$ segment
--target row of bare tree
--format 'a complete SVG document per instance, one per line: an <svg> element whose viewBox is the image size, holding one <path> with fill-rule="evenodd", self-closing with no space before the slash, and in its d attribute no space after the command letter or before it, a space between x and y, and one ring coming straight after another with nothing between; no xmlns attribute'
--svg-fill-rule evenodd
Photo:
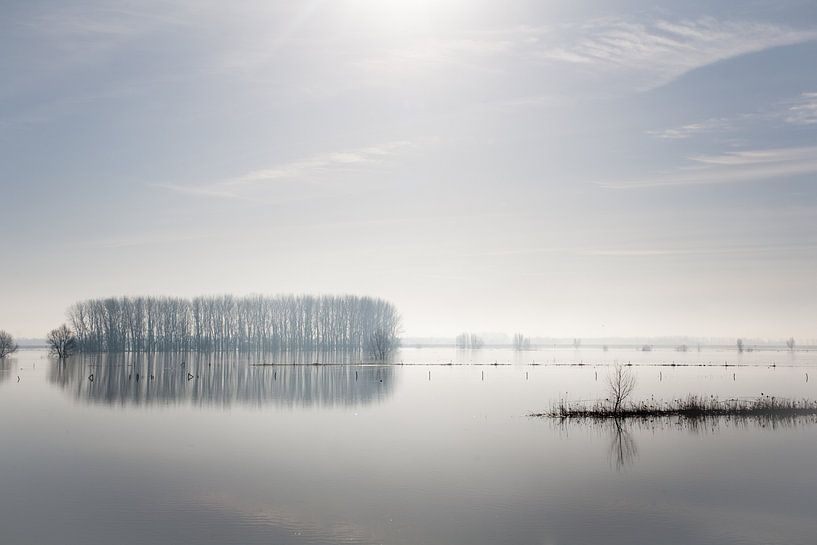
<svg viewBox="0 0 817 545"><path fill-rule="evenodd" d="M224 295L197 297L193 299L162 297L126 297L88 300L71 305L68 315L80 352L156 352L179 351L252 352L310 350L340 350L367 351L376 358L384 358L396 347L400 330L400 317L394 305L381 299L355 296L253 296L239 297Z"/></svg>
<svg viewBox="0 0 817 545"><path fill-rule="evenodd" d="M736 341L737 352L751 351L750 352L754 350L754 348L746 347L744 340L742 338L738 338ZM796 341L794 337L789 337L785 342L786 346L789 351L794 352L796 345Z"/></svg>
<svg viewBox="0 0 817 545"><path fill-rule="evenodd" d="M63 326L48 333L46 341L52 353L63 359L73 353L76 346L76 341L75 337L68 327L64 325ZM0 360L16 352L19 348L12 335L5 331L0 330Z"/></svg>

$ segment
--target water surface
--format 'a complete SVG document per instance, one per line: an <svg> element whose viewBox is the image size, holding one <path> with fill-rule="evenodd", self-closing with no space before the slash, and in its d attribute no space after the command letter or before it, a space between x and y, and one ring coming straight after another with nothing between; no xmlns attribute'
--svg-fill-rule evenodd
<svg viewBox="0 0 817 545"><path fill-rule="evenodd" d="M0 365L0 543L123 544L151 543L406 544L810 544L817 542L817 425L807 421L777 425L726 422L690 427L676 421L657 421L622 426L563 425L526 416L560 398L593 400L603 395L607 362L632 361L639 379L636 397L669 398L690 393L726 397L770 394L817 399L817 376L806 377L817 363L814 353L704 351L699 353L581 350L521 352L502 350L404 349L395 358L396 365L310 365L313 356L260 362L258 358L182 355L81 357L61 365L41 351L22 351Z"/></svg>

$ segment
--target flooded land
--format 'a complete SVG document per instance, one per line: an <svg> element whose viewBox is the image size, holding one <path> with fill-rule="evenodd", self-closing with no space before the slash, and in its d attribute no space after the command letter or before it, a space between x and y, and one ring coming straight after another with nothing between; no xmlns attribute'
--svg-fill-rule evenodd
<svg viewBox="0 0 817 545"><path fill-rule="evenodd" d="M561 399L575 401L603 399L607 373L614 362L630 363L638 382L632 400L670 400L691 394L741 400L768 394L793 399L817 399L817 376L807 377L817 366L817 352L698 350L694 351L614 349L513 351L505 349L402 348L387 366L330 354L220 356L199 354L78 355L61 364L42 350L22 350L0 363L0 488L0 525L4 539L14 543L121 544L153 543L404 544L590 543L621 544L813 544L817 536L817 425L812 417L777 420L650 418L634 421L568 422L526 415L547 410Z"/></svg>

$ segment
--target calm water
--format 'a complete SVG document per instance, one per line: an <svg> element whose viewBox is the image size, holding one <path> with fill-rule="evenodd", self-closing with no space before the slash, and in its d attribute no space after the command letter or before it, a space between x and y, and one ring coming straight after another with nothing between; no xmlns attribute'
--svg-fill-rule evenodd
<svg viewBox="0 0 817 545"><path fill-rule="evenodd" d="M728 397L767 394L817 399L817 357L816 353L653 352L584 350L526 352L405 349L395 358L405 366L250 366L260 360L205 358L189 356L75 358L62 367L41 351L23 351L0 364L0 544L334 544L341 543L384 544L817 544L817 425L807 421L774 426L723 422L691 429L674 421L627 426L558 424L524 416L562 397L576 400L602 397L606 362L632 361L639 377L636 397L670 398L691 393ZM669 366L712 362L715 366Z"/></svg>

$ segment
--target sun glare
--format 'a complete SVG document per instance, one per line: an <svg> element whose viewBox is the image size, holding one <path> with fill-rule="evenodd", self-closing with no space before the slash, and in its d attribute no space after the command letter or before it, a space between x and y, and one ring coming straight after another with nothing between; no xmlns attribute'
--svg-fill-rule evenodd
<svg viewBox="0 0 817 545"><path fill-rule="evenodd" d="M461 0L350 0L351 9L355 11L357 16L380 28L404 28L408 29L430 25L437 25L467 5Z"/></svg>

